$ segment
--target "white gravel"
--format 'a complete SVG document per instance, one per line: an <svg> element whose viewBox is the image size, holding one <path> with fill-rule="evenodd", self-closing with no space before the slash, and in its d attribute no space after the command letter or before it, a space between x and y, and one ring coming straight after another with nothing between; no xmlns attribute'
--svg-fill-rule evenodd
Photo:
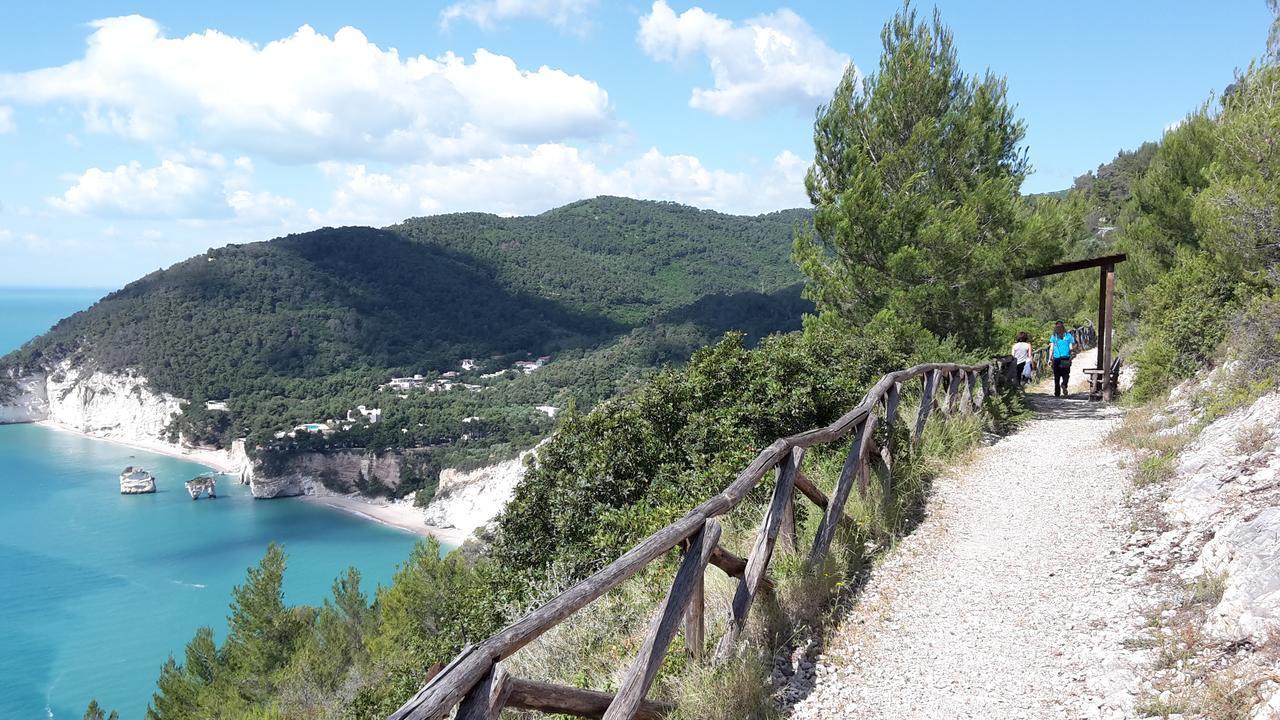
<svg viewBox="0 0 1280 720"><path fill-rule="evenodd" d="M1120 558L1130 522L1124 499L1128 480L1118 453L1104 443L1122 411L1083 399L1057 400L1051 394L1032 398L1038 416L1018 432L978 451L972 462L936 482L925 521L891 553L822 649L795 659L794 672L778 696L797 699L792 718L1078 718L1131 716L1137 682L1122 642L1136 633L1138 592ZM1090 365L1092 356L1080 357L1075 370Z"/></svg>

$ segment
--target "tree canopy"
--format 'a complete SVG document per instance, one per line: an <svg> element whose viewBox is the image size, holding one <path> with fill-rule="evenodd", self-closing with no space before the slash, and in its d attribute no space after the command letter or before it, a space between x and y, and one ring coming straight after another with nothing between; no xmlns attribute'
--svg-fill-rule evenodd
<svg viewBox="0 0 1280 720"><path fill-rule="evenodd" d="M979 77L966 75L959 66L951 32L936 13L926 22L908 4L885 25L881 35L883 50L877 71L863 77L850 65L829 103L819 108L814 128L815 160L806 177L806 190L815 209L813 230L799 233L794 253L819 309L857 327L883 311L943 336L956 336L965 347L976 348L989 344L993 310L1009 297L1012 282L1028 265L1044 263L1056 254L1055 238L1029 232L1027 206L1019 199L1019 187L1029 167L1022 143L1025 129L1007 100L1005 80L989 72Z"/></svg>

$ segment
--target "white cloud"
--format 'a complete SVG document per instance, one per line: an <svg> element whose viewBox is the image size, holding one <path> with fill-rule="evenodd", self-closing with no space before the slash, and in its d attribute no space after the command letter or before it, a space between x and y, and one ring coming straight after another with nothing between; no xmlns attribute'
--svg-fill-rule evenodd
<svg viewBox="0 0 1280 720"><path fill-rule="evenodd" d="M12 133L17 129L13 118L14 113L12 107L4 106L0 106L0 134Z"/></svg>
<svg viewBox="0 0 1280 720"><path fill-rule="evenodd" d="M450 5L441 12L441 26L446 27L455 20L468 20L485 29L491 29L504 20L529 18L547 21L557 28L574 32L583 32L586 28L588 11L596 4L594 0L461 0Z"/></svg>
<svg viewBox="0 0 1280 720"><path fill-rule="evenodd" d="M169 159L154 167L144 167L137 161L108 170L93 167L85 171L61 197L49 199L54 207L71 213L107 217L167 218L227 216L229 210L220 186L210 168L179 160Z"/></svg>
<svg viewBox="0 0 1280 720"><path fill-rule="evenodd" d="M689 105L718 115L749 117L761 115L780 105L791 105L807 111L828 99L851 59L828 46L802 17L787 9L736 23L695 7L677 15L665 0L655 0L649 14L641 18L638 40L645 53L659 61L678 62L700 53L707 57L715 88L694 88Z"/></svg>
<svg viewBox="0 0 1280 720"><path fill-rule="evenodd" d="M389 162L436 162L501 152L510 143L544 142L599 135L615 125L607 93L593 81L552 68L522 69L510 58L478 49L470 62L456 55L401 57L395 49L381 49L356 28L344 27L330 38L305 25L292 35L262 46L212 30L177 38L166 37L155 21L138 15L95 21L84 56L65 65L0 76L0 99L28 103L67 103L83 107L88 130L161 143L178 139L295 162L374 159Z"/></svg>
<svg viewBox="0 0 1280 720"><path fill-rule="evenodd" d="M136 161L107 170L94 167L75 177L74 182L60 197L48 198L53 207L73 214L112 219L165 219L189 221L228 220L252 224L277 225L300 217L295 200L266 192L255 192L251 187L252 163L243 157L228 162L221 154L192 150L186 153L165 158L157 166L147 167Z"/></svg>
<svg viewBox="0 0 1280 720"><path fill-rule="evenodd" d="M607 170L579 149L559 144L544 144L517 154L450 165L424 164L398 168L388 172L375 172L362 165L326 165L326 171L337 183L328 209L311 211L308 218L317 225L361 224L384 225L415 215L477 210L509 215L537 213L579 199L603 194L676 201L726 212L753 213L806 204L802 181L808 163L789 151L782 152L767 166L748 173L708 168L695 156L662 154L656 147L615 168Z"/></svg>

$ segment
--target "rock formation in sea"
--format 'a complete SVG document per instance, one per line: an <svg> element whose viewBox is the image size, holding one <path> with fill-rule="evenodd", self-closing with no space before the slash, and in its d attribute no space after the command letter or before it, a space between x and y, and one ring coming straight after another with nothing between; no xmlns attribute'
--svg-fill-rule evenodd
<svg viewBox="0 0 1280 720"><path fill-rule="evenodd" d="M143 494L156 492L156 484L154 476L149 472L140 467L128 466L120 474L119 486L121 494Z"/></svg>
<svg viewBox="0 0 1280 720"><path fill-rule="evenodd" d="M185 486L192 499L196 500L200 498L202 494L206 494L210 499L216 499L216 479L210 475L202 475L185 482Z"/></svg>

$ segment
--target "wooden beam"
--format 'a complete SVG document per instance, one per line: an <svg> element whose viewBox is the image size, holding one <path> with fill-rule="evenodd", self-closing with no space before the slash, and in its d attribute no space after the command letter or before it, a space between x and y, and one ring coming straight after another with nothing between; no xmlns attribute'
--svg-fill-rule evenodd
<svg viewBox="0 0 1280 720"><path fill-rule="evenodd" d="M695 661L700 661L703 657L705 649L705 573L698 576L694 587L691 600L685 614L685 639L686 649L690 657Z"/></svg>
<svg viewBox="0 0 1280 720"><path fill-rule="evenodd" d="M1113 263L1104 267L1105 275L1104 284L1105 288L1104 317L1105 324L1104 331L1100 338L1102 347L1099 355L1101 359L1103 401L1112 401L1113 391L1110 375L1112 348L1113 326L1112 328L1113 316L1115 277L1115 267Z"/></svg>
<svg viewBox="0 0 1280 720"><path fill-rule="evenodd" d="M794 482L796 488L813 502L817 506L825 510L829 501L825 493L814 484L801 472L797 472Z"/></svg>
<svg viewBox="0 0 1280 720"><path fill-rule="evenodd" d="M762 520L746 570L736 589L731 608L728 626L718 645L716 656L717 661L723 660L731 655L738 638L745 625L751 606L764 578L774 549L786 506L794 491L794 479L803 460L804 448L795 448L781 465L771 501Z"/></svg>
<svg viewBox="0 0 1280 720"><path fill-rule="evenodd" d="M1101 338L1107 334L1106 319L1106 304L1107 300L1106 291L1106 282L1107 274L1106 267L1099 267L1098 319L1097 325ZM1103 360L1102 349L1100 346L1096 358L1096 366L1099 370L1103 368Z"/></svg>
<svg viewBox="0 0 1280 720"><path fill-rule="evenodd" d="M488 674L468 693L459 706L455 720L497 720L506 704L511 688L511 678L499 664L495 663Z"/></svg>
<svg viewBox="0 0 1280 720"><path fill-rule="evenodd" d="M814 567L822 562L834 537L835 531L843 516L843 510L854 483L861 471L864 440L870 424L870 416L864 422L853 440L832 496L817 531L808 559L809 566Z"/></svg>
<svg viewBox="0 0 1280 720"><path fill-rule="evenodd" d="M923 388L918 415L912 434L912 448L918 448L932 405L939 377L939 371L933 371L924 376Z"/></svg>
<svg viewBox="0 0 1280 720"><path fill-rule="evenodd" d="M563 714L596 719L602 718L615 696L609 693L570 687L549 683L513 678L511 682L511 690L507 703L509 707L551 714ZM638 720L661 720L675 709L673 705L665 702L642 701L633 716Z"/></svg>
<svg viewBox="0 0 1280 720"><path fill-rule="evenodd" d="M747 559L737 555L718 545L713 551L709 563L723 571L726 575L736 578L743 578L747 565ZM763 585L764 589L773 591L773 582L766 578Z"/></svg>
<svg viewBox="0 0 1280 720"><path fill-rule="evenodd" d="M631 720L636 714L660 668L693 596L694 588L700 583L710 557L720 538L721 528L717 521L709 519L691 541L665 599L655 613L644 641L636 657L622 681L618 692L603 716L603 720ZM753 567L748 563L747 578L753 577Z"/></svg>
<svg viewBox="0 0 1280 720"><path fill-rule="evenodd" d="M1092 259L1067 262L1032 271L1024 274L1023 278L1028 279L1102 266L1110 265L1112 266L1127 259L1126 254L1117 254Z"/></svg>

